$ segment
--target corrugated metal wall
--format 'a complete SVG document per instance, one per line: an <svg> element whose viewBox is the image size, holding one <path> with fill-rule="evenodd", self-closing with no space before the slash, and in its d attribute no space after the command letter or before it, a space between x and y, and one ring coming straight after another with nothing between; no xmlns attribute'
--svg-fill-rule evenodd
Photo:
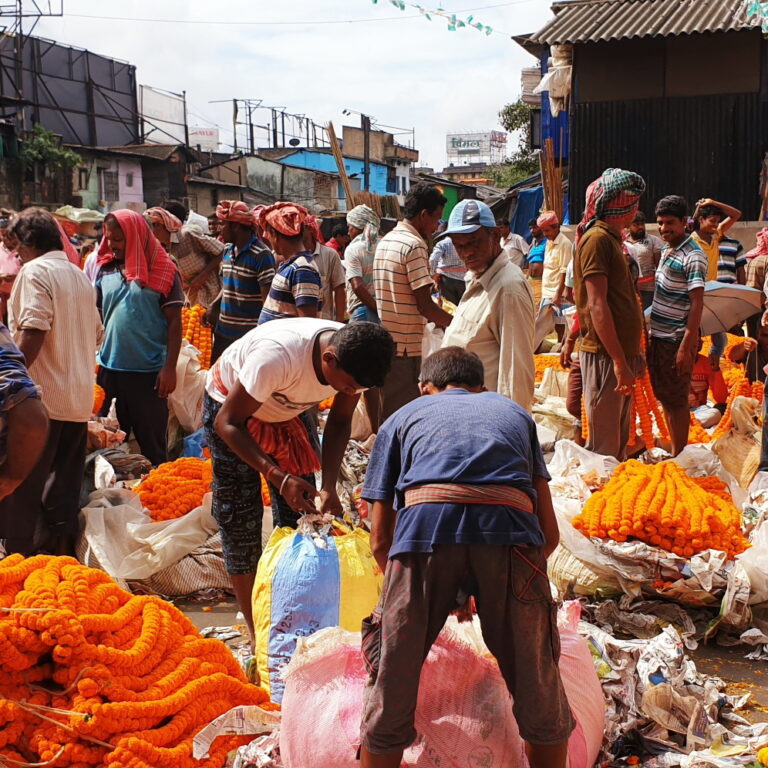
<svg viewBox="0 0 768 768"><path fill-rule="evenodd" d="M763 155L768 149L768 102L762 101L759 93L686 98L574 104L572 108L572 133L570 166L571 222L581 219L586 187L607 167L620 167L640 173L646 180L647 190L641 201L641 209L651 218L657 200L668 194L683 194L692 206L701 197L712 197L736 206L743 211L745 219L756 219L759 214L758 184Z"/></svg>

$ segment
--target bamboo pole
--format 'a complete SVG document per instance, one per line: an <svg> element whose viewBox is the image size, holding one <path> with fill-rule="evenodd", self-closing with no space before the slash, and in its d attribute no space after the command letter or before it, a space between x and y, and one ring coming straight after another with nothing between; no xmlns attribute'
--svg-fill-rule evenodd
<svg viewBox="0 0 768 768"><path fill-rule="evenodd" d="M336 162L339 175L343 185L349 209L354 206L354 200L350 182L345 170L344 161L340 145L336 136L334 127L332 122L329 122L326 127L329 137L331 148Z"/></svg>

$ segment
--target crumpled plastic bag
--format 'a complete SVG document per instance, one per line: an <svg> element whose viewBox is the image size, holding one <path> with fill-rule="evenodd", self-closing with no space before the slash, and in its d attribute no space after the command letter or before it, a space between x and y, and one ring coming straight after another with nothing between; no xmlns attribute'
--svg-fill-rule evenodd
<svg viewBox="0 0 768 768"><path fill-rule="evenodd" d="M532 408L532 416L538 428L543 427L552 431L556 437L552 442L573 437L575 430L575 420L567 410L564 397L549 395L542 399L538 397Z"/></svg>
<svg viewBox="0 0 768 768"><path fill-rule="evenodd" d="M444 332L442 328L437 328L434 322L428 322L425 326L422 341L422 361L440 349L444 338Z"/></svg>
<svg viewBox="0 0 768 768"><path fill-rule="evenodd" d="M591 452L571 440L560 440L556 443L554 455L548 466L548 470L552 478L550 485L553 495L575 498L585 501L591 493L590 489L606 483L619 463L615 458Z"/></svg>
<svg viewBox="0 0 768 768"><path fill-rule="evenodd" d="M200 367L199 356L199 351L184 338L182 344L176 367L177 385L175 389L168 397L169 407L183 429L190 433L197 431L202 425L202 414L207 372Z"/></svg>
<svg viewBox="0 0 768 768"><path fill-rule="evenodd" d="M91 493L88 505L81 510L85 523L82 535L104 570L114 578L126 580L145 579L174 564L206 542L219 529L210 512L210 494L206 494L203 505L174 520L153 522L142 506L139 496L131 491L123 489L108 489Z"/></svg>

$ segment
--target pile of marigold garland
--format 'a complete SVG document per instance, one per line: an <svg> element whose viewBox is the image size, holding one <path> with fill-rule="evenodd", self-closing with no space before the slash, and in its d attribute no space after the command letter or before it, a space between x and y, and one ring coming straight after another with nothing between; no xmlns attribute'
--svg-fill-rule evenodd
<svg viewBox="0 0 768 768"><path fill-rule="evenodd" d="M97 414L100 412L103 406L105 398L105 391L99 384L94 384L94 400L92 413Z"/></svg>
<svg viewBox="0 0 768 768"><path fill-rule="evenodd" d="M750 546L742 531L742 515L733 503L726 485L716 477L691 478L682 467L670 461L650 466L631 459L618 466L609 482L587 500L582 511L573 521L573 525L588 537L609 538L620 542L636 539L688 558L710 548L725 551L730 559Z"/></svg>
<svg viewBox="0 0 768 768"><path fill-rule="evenodd" d="M168 520L178 518L201 505L205 494L209 491L212 479L211 461L192 457L186 457L162 464L148 474L136 489L144 508L148 510L155 521Z"/></svg>
<svg viewBox="0 0 768 768"><path fill-rule="evenodd" d="M203 325L202 320L206 310L202 305L196 305L190 308L186 307L182 309L182 319L183 337L189 341L200 353L199 359L201 368L209 369L211 365L212 343L212 329Z"/></svg>
<svg viewBox="0 0 768 768"><path fill-rule="evenodd" d="M135 596L119 588L104 572L82 566L72 558L12 555L0 562L0 765L44 765L53 768L222 768L228 752L247 742L249 737L221 737L211 746L209 758L199 761L192 758L192 739L200 729L235 705L258 705L272 709L264 690L248 683L233 656L221 641L202 638L192 623L174 606L154 596Z"/></svg>

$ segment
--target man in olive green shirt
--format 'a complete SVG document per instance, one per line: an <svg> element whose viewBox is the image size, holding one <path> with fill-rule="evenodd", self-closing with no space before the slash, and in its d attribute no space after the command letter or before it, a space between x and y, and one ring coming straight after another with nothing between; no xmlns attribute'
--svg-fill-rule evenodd
<svg viewBox="0 0 768 768"><path fill-rule="evenodd" d="M642 371L641 338L643 331L641 311L622 244L622 230L632 222L637 211L639 198L645 188L644 180L636 174L618 169L608 169L588 187L585 215L578 228L577 248L574 264L575 298L582 334L580 362L589 435L587 449L600 454L613 456L620 461L624 460L629 436L631 403L635 378Z"/></svg>

